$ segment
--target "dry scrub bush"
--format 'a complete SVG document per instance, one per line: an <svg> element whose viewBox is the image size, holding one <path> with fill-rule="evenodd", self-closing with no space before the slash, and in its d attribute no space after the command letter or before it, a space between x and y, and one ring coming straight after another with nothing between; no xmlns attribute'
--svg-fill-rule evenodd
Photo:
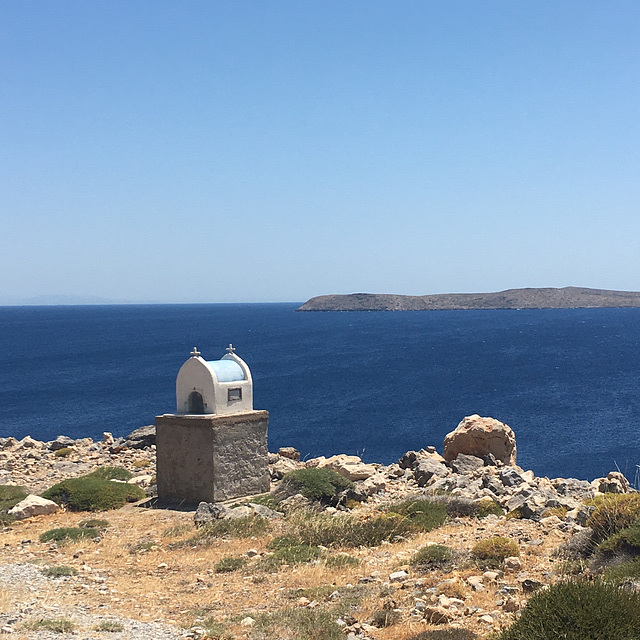
<svg viewBox="0 0 640 640"><path fill-rule="evenodd" d="M408 640L473 640L478 637L476 634L469 630L457 628L449 628L445 629L437 629L424 631L407 639Z"/></svg>
<svg viewBox="0 0 640 640"><path fill-rule="evenodd" d="M588 501L588 505L596 506L587 523L593 531L592 541L596 544L621 530L630 526L640 517L640 494L636 493L626 494L605 494Z"/></svg>
<svg viewBox="0 0 640 640"><path fill-rule="evenodd" d="M270 614L264 614L257 617L255 625L251 631L250 640L344 640L344 634L335 621L335 616L329 612L318 608L314 609L291 609L287 608Z"/></svg>
<svg viewBox="0 0 640 640"><path fill-rule="evenodd" d="M449 566L455 555L453 549L443 545L435 544L424 546L416 552L411 561L412 566L424 571L428 571L436 569L442 569Z"/></svg>
<svg viewBox="0 0 640 640"><path fill-rule="evenodd" d="M498 536L477 542L472 549L472 554L479 559L484 560L489 560L501 562L507 557L518 556L520 552L517 543L505 537Z"/></svg>

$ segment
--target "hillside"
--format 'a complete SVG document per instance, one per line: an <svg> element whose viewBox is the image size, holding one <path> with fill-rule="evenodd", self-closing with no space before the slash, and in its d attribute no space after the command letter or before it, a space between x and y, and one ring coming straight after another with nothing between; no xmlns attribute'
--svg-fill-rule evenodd
<svg viewBox="0 0 640 640"><path fill-rule="evenodd" d="M531 288L511 289L495 293L438 294L419 296L359 293L342 295L325 295L314 297L303 304L297 311L407 311L430 310L508 309L583 308L640 307L640 292L617 291L576 287L562 288Z"/></svg>

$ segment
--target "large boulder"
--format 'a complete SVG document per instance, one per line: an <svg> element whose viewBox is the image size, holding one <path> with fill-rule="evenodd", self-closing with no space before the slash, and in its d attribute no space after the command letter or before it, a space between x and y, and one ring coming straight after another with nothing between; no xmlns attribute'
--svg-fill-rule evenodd
<svg viewBox="0 0 640 640"><path fill-rule="evenodd" d="M52 501L33 494L30 494L7 512L19 520L40 515L49 515L54 513L59 510L59 505Z"/></svg>
<svg viewBox="0 0 640 640"><path fill-rule="evenodd" d="M489 417L484 417L474 414L463 419L455 430L446 435L444 441L444 458L448 461L455 460L459 453L474 456L481 458L490 454L497 460L507 465L516 466L516 443L514 431L507 425Z"/></svg>
<svg viewBox="0 0 640 640"><path fill-rule="evenodd" d="M144 449L156 444L156 430L155 425L148 425L139 428L130 433L125 439L124 446L131 449Z"/></svg>

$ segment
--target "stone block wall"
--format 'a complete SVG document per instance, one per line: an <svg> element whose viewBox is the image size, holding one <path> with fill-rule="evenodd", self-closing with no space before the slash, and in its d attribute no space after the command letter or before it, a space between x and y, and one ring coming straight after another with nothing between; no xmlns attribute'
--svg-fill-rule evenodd
<svg viewBox="0 0 640 640"><path fill-rule="evenodd" d="M162 501L172 503L196 504L201 501L215 502L269 491L269 479L267 445L268 411L251 411L245 413L230 415L189 415L167 414L156 417L156 441L158 498Z"/></svg>

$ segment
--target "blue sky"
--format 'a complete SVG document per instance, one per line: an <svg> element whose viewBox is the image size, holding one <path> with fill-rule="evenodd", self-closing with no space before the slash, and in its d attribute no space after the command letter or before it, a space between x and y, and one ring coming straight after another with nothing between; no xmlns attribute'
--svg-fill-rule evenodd
<svg viewBox="0 0 640 640"><path fill-rule="evenodd" d="M488 291L527 286L583 286L640 291L640 3L633 1L332 1L22 1L0 1L0 304L49 295L145 302L221 302L300 301L322 293L377 292L413 294Z"/></svg>

